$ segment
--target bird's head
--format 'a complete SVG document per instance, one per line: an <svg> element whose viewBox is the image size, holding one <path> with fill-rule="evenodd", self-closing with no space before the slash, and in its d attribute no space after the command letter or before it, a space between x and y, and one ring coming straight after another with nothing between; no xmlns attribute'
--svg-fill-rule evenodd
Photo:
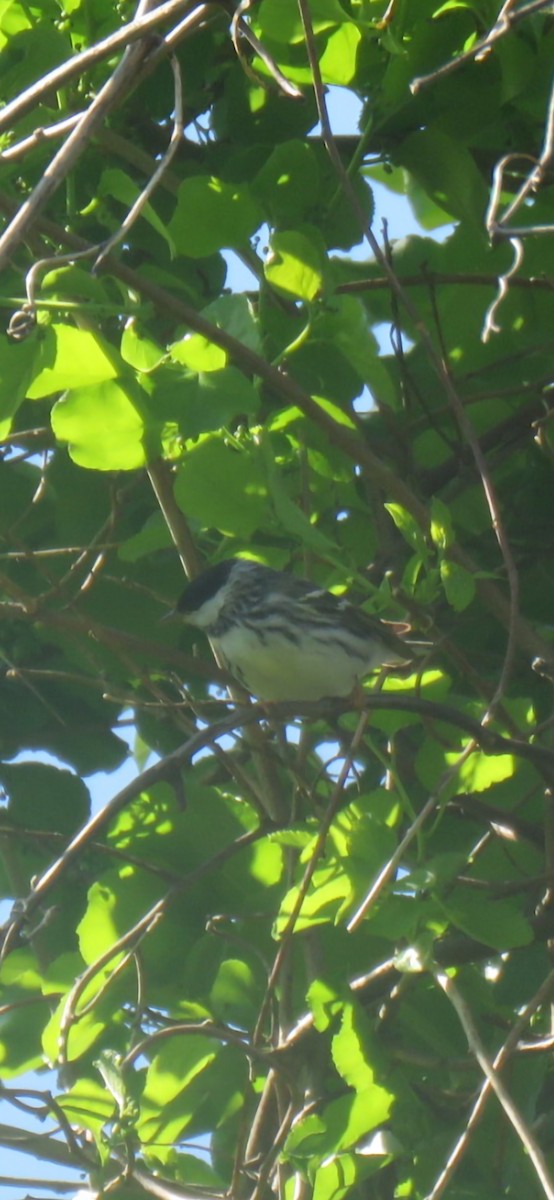
<svg viewBox="0 0 554 1200"><path fill-rule="evenodd" d="M241 559L231 558L207 569L189 583L180 597L174 611L176 616L180 616L185 622L203 630L208 630L217 622L222 610L235 589L238 581L254 564Z"/></svg>

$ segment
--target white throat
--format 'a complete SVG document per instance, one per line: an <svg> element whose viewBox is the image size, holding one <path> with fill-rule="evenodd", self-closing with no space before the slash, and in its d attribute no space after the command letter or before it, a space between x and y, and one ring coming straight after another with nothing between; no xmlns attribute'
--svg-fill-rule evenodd
<svg viewBox="0 0 554 1200"><path fill-rule="evenodd" d="M184 614L186 622L201 629L209 629L218 619L222 609L226 603L229 592L229 581L224 586L219 589L215 594L207 599L198 609L191 613Z"/></svg>

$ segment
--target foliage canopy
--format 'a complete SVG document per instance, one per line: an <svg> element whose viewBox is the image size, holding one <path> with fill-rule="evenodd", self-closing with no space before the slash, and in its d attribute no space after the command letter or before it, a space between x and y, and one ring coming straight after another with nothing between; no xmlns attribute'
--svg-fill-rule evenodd
<svg viewBox="0 0 554 1200"><path fill-rule="evenodd" d="M27 1152L24 1176L85 1174L92 1195L293 1199L554 1197L551 1046L552 826L553 533L552 330L554 326L552 5L544 0L262 0L249 6L187 0L115 6L107 0L16 0L0 6L2 186L0 392L1 582L0 781L3 791L0 878L8 919L1 972L0 1063L6 1087L0 1143ZM161 617L201 565L239 553L307 575L326 587L353 590L370 612L410 622L428 646L418 674L368 681L363 719L345 703L265 712L227 699L226 678L205 643ZM423 232L395 244L372 220L375 186L409 197ZM128 758L127 728L134 730L134 779L92 818L87 776L114 770ZM347 88L363 102L359 136L332 136L324 96L331 85ZM244 291L228 286L228 261L245 267ZM28 1123L29 1109L45 1121L39 1135Z"/></svg>

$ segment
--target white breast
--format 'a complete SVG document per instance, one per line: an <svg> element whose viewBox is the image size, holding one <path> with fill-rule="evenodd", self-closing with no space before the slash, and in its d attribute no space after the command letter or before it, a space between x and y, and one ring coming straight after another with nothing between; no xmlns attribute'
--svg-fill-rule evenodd
<svg viewBox="0 0 554 1200"><path fill-rule="evenodd" d="M349 695L356 684L372 667L369 652L366 659L354 659L339 646L314 638L303 637L302 650L284 636L271 634L264 645L249 629L234 627L221 637L212 639L214 646L220 650L230 669L254 696L266 701L293 700L315 700L327 697L340 697Z"/></svg>

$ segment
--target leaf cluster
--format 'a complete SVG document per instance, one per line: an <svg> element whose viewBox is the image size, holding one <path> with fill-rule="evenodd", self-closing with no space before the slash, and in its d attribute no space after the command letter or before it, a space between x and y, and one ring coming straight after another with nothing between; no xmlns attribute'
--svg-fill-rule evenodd
<svg viewBox="0 0 554 1200"><path fill-rule="evenodd" d="M550 1002L552 993L552 612L554 608L552 386L554 291L551 70L554 27L549 3L500 4L499 0L262 0L253 6L175 4L162 18L98 0L14 2L0 10L2 188L0 384L0 787L0 880L7 921L0 982L1 1145L22 1145L33 1177L47 1162L73 1180L86 1172L91 1195L338 1199L554 1197ZM246 555L343 592L378 616L407 622L424 645L414 673L369 679L359 713L347 702L267 712L229 701L228 677L199 636L161 617L173 607L187 575L232 555ZM422 231L397 243L373 221L374 198L409 202ZM327 128L325 96L340 87L359 100L360 133L335 138ZM79 118L101 99L105 118L87 132ZM105 775L103 810L91 803L92 780ZM47 1122L39 1138L29 1116ZM108 90L125 78L116 104Z"/></svg>

